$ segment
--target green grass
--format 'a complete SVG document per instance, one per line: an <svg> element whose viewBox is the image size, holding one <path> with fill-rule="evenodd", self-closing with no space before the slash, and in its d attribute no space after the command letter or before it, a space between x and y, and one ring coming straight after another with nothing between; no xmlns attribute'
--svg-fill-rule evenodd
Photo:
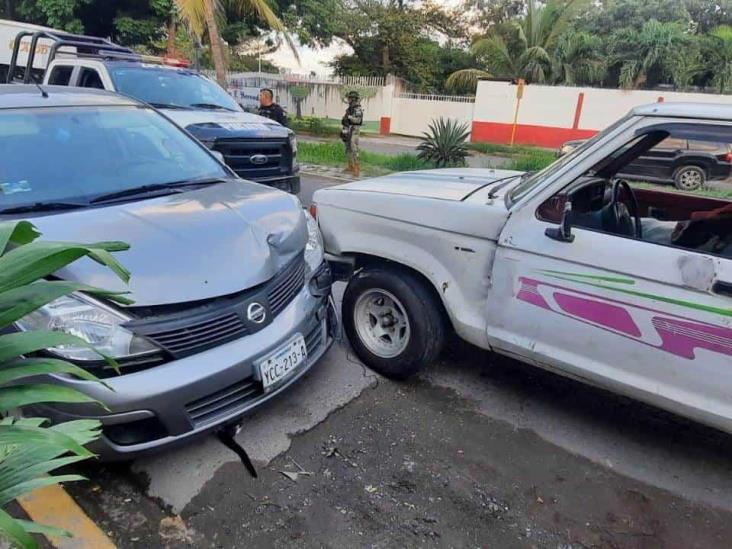
<svg viewBox="0 0 732 549"><path fill-rule="evenodd" d="M360 156L362 172L366 175L380 175L397 171L409 171L434 168L434 166L419 159L413 154L388 155L366 151L361 151ZM298 146L298 158L301 163L341 167L345 167L347 162L343 143L337 142L320 143L300 142Z"/></svg>
<svg viewBox="0 0 732 549"><path fill-rule="evenodd" d="M507 168L519 171L538 171L544 168L556 160L556 156L554 153L540 149L533 149L516 155L509 164Z"/></svg>
<svg viewBox="0 0 732 549"><path fill-rule="evenodd" d="M512 156L532 153L536 151L548 152L549 150L531 146L516 145L512 146L503 144L485 143L469 143L468 148L472 150L483 154L499 156Z"/></svg>
<svg viewBox="0 0 732 549"><path fill-rule="evenodd" d="M289 117L288 122L289 128L298 133L307 133L315 135L332 136L340 134L341 128L341 121L338 119L313 117L314 116L304 116L301 120L294 117ZM368 134L380 133L379 122L375 121L365 121L361 128L361 132Z"/></svg>

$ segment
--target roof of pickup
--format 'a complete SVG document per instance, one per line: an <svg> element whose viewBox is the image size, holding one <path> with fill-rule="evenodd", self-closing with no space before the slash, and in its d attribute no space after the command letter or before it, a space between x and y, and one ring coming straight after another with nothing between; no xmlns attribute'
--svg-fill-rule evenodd
<svg viewBox="0 0 732 549"><path fill-rule="evenodd" d="M636 107L631 110L633 114L641 116L675 117L723 120L732 120L732 103L727 104L680 102L661 102Z"/></svg>
<svg viewBox="0 0 732 549"><path fill-rule="evenodd" d="M71 106L119 106L124 105L137 106L142 104L133 99L107 91L93 89L62 86L43 86L43 90L47 91L48 97L44 98L37 86L30 84L26 85L20 84L0 85L0 110L14 108L62 107Z"/></svg>

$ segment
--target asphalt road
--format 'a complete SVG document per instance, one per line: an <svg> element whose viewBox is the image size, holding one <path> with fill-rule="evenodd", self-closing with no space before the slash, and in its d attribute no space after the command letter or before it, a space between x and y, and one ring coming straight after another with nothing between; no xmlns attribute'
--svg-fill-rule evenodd
<svg viewBox="0 0 732 549"><path fill-rule="evenodd" d="M732 534L732 438L645 406L453 341L440 362L409 382L395 384L372 373L358 362L343 340L297 386L247 419L238 438L255 461L261 477L252 479L234 455L213 437L127 466L86 466L90 482L70 487L79 503L121 547L453 547L728 547ZM302 180L305 204L315 188L339 182L306 176Z"/></svg>

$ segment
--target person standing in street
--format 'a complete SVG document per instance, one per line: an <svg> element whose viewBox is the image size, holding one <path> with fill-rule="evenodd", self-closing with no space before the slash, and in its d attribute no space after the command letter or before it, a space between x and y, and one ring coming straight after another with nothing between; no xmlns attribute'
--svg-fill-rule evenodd
<svg viewBox="0 0 732 549"><path fill-rule="evenodd" d="M346 171L351 173L356 176L360 176L359 149L359 140L360 128L363 123L363 109L360 103L360 94L356 91L352 91L347 94L348 103L348 107L342 121L341 137L345 145L348 162L348 167Z"/></svg>
<svg viewBox="0 0 732 549"><path fill-rule="evenodd" d="M259 115L268 118L277 122L283 126L287 127L287 118L283 109L273 101L273 91L267 87L260 90L259 99L260 100Z"/></svg>

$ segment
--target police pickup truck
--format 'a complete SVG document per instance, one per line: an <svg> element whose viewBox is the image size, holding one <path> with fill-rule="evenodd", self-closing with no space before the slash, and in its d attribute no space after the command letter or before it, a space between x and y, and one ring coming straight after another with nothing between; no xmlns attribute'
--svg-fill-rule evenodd
<svg viewBox="0 0 732 549"><path fill-rule="evenodd" d="M292 131L269 119L245 112L227 92L209 78L189 68L187 62L175 59L142 56L129 49L100 38L66 33L41 27L26 28L14 22L0 20L0 35L10 35L13 45L9 59L0 61L8 83L20 81L110 90L141 100L156 108L211 149L220 153L226 163L241 177L296 194L301 190L296 139Z"/></svg>

